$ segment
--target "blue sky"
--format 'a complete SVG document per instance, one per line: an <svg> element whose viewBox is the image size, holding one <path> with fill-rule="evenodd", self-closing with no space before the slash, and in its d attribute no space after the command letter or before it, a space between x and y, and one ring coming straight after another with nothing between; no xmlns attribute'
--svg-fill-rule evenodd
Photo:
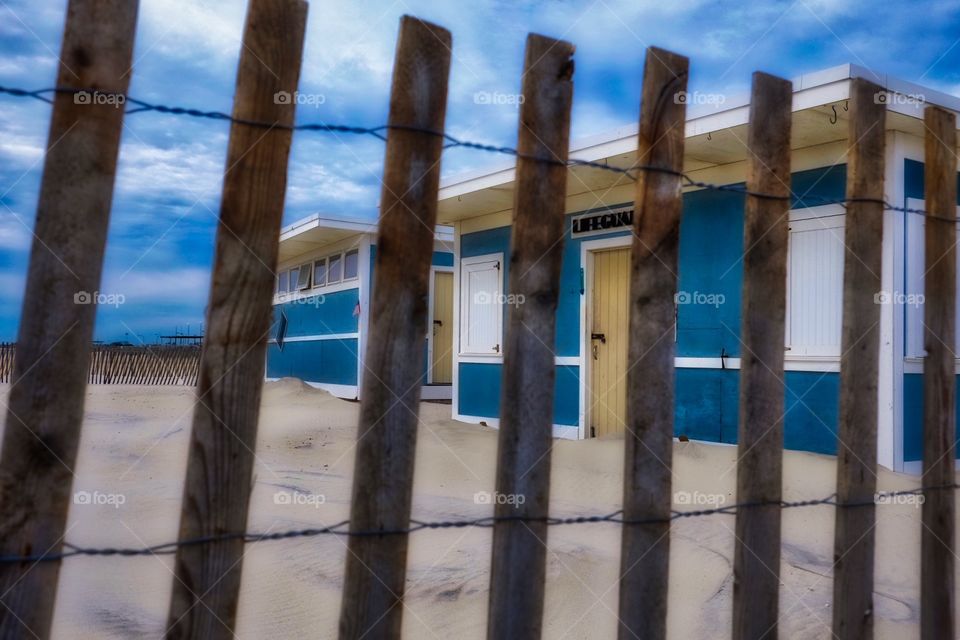
<svg viewBox="0 0 960 640"><path fill-rule="evenodd" d="M511 147L516 142L517 108L511 104L477 104L477 92L517 94L525 36L531 31L572 41L577 46L572 137L600 133L637 120L644 47L654 44L691 56L691 92L745 94L754 69L789 76L851 62L951 93L960 94L960 0L868 1L846 0L707 1L695 0L402 0L311 1L300 91L322 96L322 104L299 106L297 121L379 125L385 121L398 18L407 13L436 22L452 31L454 44L447 123L449 133L467 139ZM224 123L143 112L126 117L101 292L123 294L124 305L98 307L96 339L152 342L156 335L200 326L203 319L229 127ZM245 6L241 0L141 0L130 94L147 101L230 112ZM50 111L47 104L0 95L0 342L16 338ZM284 224L315 212L369 219L375 216L384 148L374 138L303 132L296 134L291 155ZM50 87L54 82L66 0L0 0L0 84L28 88ZM476 151L453 150L444 155L443 176L503 165L504 157Z"/></svg>

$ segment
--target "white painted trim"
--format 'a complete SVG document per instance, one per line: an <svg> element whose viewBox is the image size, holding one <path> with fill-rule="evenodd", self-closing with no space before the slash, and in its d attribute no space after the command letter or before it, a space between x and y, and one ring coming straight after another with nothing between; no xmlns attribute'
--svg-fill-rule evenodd
<svg viewBox="0 0 960 640"><path fill-rule="evenodd" d="M902 418L904 324L903 309L895 305L883 305L881 309L878 390L877 461L879 465L897 471L903 471ZM905 256L904 251L905 227L904 218L896 212L885 209L882 248L881 289L885 291L904 291ZM898 203L903 202L905 181L904 177L903 134L895 131L886 133L884 196L888 202Z"/></svg>
<svg viewBox="0 0 960 640"><path fill-rule="evenodd" d="M376 233L378 226L378 220L366 221L352 218L329 215L313 214L296 221L282 228L280 235L281 242L295 237L307 231L317 228L325 228L346 231L354 231L358 233ZM438 225L435 230L435 239L443 241L453 241L453 228L448 226Z"/></svg>
<svg viewBox="0 0 960 640"><path fill-rule="evenodd" d="M675 357L675 368L710 369L724 369L739 370L741 366L741 359L738 357Z"/></svg>
<svg viewBox="0 0 960 640"><path fill-rule="evenodd" d="M367 343L367 338L369 330L369 317L372 285L371 248L373 244L373 236L367 235L364 242L359 246L359 267L358 271L360 284L358 298L360 305L360 315L358 325L358 349L357 366L358 398L362 397L365 374L365 363Z"/></svg>
<svg viewBox="0 0 960 640"><path fill-rule="evenodd" d="M470 424L482 424L495 429L499 429L499 418L488 418L480 416L472 416L453 413L452 418L453 420ZM552 424L552 437L556 439L564 439L575 440L580 439L579 434L580 430L578 426Z"/></svg>
<svg viewBox="0 0 960 640"><path fill-rule="evenodd" d="M491 355L487 356L481 355L461 355L459 358L459 363L468 364L495 364L499 365L503 364L503 355ZM581 366L581 358L578 356L557 356L555 359L555 366Z"/></svg>
<svg viewBox="0 0 960 640"><path fill-rule="evenodd" d="M300 336L284 337L284 343L307 342L333 340L339 340L358 339L361 334L357 332L352 333L319 334ZM271 337L268 341L269 344L276 344L276 339Z"/></svg>
<svg viewBox="0 0 960 640"><path fill-rule="evenodd" d="M421 388L421 400L448 400L452 399L452 385L442 384L444 385L423 385Z"/></svg>
<svg viewBox="0 0 960 640"><path fill-rule="evenodd" d="M846 64L798 76L793 79L792 113L849 99L850 78L865 78L884 87L887 91L906 96L923 95L924 103L903 104L903 101L890 101L887 109L915 118L922 118L922 111L926 104L937 104L956 112L960 111L960 98L884 74L879 74L858 65ZM730 96L722 105L692 105L688 108L684 137L691 137L747 124L749 115L749 95ZM636 151L637 125L630 124L596 135L574 141L570 146L570 158L595 161ZM451 177L441 183L439 197L441 201L483 189L504 185L515 180L515 162L505 160L498 169L477 171Z"/></svg>
<svg viewBox="0 0 960 640"><path fill-rule="evenodd" d="M474 364L503 364L503 355L459 355L458 359L459 363Z"/></svg>
<svg viewBox="0 0 960 640"><path fill-rule="evenodd" d="M579 379L579 394L580 398L578 424L578 439L586 439L588 431L587 426L590 418L588 398L591 375L591 363L589 337L592 331L592 319L588 313L592 299L592 291L591 287L593 267L593 253L600 250L630 247L633 236L629 233L620 235L592 240L585 240L581 242L580 253L580 264L582 276L582 293L580 297L580 357L583 363L581 367Z"/></svg>
<svg viewBox="0 0 960 640"><path fill-rule="evenodd" d="M840 369L840 361L839 357L792 357L786 356L784 363L784 371L819 372L834 372L839 373Z"/></svg>
<svg viewBox="0 0 960 640"><path fill-rule="evenodd" d="M675 368L682 369L716 369L739 370L741 366L741 357L726 357L722 359L718 357L679 357L675 357ZM792 358L786 357L784 363L784 371L835 372L839 372L840 361L836 358L816 358L812 357L802 358Z"/></svg>
<svg viewBox="0 0 960 640"><path fill-rule="evenodd" d="M909 374L923 374L923 367L924 357L907 357L903 359L903 372ZM955 373L960 376L960 359L955 359Z"/></svg>
<svg viewBox="0 0 960 640"><path fill-rule="evenodd" d="M301 381L309 386L326 391L332 395L339 398L351 400L358 400L358 390L356 385L347 385L306 381ZM265 382L275 382L280 380L280 378L265 378Z"/></svg>
<svg viewBox="0 0 960 640"><path fill-rule="evenodd" d="M453 348L452 395L451 402L453 415L459 411L459 366L461 361L459 353L460 335L460 261L462 224L457 222L454 226L454 253L453 302Z"/></svg>

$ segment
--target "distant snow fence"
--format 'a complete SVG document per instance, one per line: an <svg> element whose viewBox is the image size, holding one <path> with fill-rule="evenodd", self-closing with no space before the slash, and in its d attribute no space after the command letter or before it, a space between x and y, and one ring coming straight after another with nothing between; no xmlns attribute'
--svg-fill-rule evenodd
<svg viewBox="0 0 960 640"><path fill-rule="evenodd" d="M837 493L829 498L796 504L782 502L784 319L790 172L791 83L767 74L754 74L748 134L748 178L745 188L696 183L682 173L688 58L658 48L646 50L636 165L626 168L568 159L574 45L534 34L528 35L517 149L457 141L443 132L452 41L448 30L410 17L401 18L387 126L294 125L294 101L275 98L297 92L307 7L303 0L249 0L232 116L125 100L77 100L87 91L127 96L138 3L127 0L70 0L42 183L2 451L0 566L0 638L49 637L59 564L67 556L177 553L167 637L214 639L233 637L245 542L334 533L349 536L339 633L343 639L400 637L408 534L444 526L489 526L494 528L487 637L516 640L541 637L548 525L616 523L622 530L618 620L620 638L663 639L667 632L670 522L679 517L736 514L732 637L740 640L777 637L781 510L793 506L833 505L836 513L833 634L841 639L872 638L876 491L878 343L882 219L885 208L926 215L924 465L922 496L921 637L954 638L954 359L956 260L956 116L935 106L926 107L925 212L893 207L883 199L886 102L882 88L858 78L850 81L844 283ZM72 292L98 290L125 105L128 113L150 111L230 121L231 126L209 301L178 541L142 549L78 549L63 542L89 369L95 305L74 305ZM289 148L294 129L377 135L386 142L378 245L350 521L311 530L257 534L245 533ZM429 267L436 215L440 157L446 143L516 156L510 294L533 302L507 308L496 495L524 498L492 501L493 517L440 524L410 520ZM553 352L567 169L575 163L613 172L636 183L623 507L613 515L559 519L548 516L555 359ZM737 504L699 511L671 511L674 391L674 308L682 186L740 191L745 199ZM43 99L43 91L3 90L7 94Z"/></svg>
<svg viewBox="0 0 960 640"><path fill-rule="evenodd" d="M197 382L201 348L197 345L144 345L140 346L124 345L94 345L90 351L90 360L87 384L173 385L194 386ZM0 383L10 383L13 372L16 348L14 344L0 342Z"/></svg>

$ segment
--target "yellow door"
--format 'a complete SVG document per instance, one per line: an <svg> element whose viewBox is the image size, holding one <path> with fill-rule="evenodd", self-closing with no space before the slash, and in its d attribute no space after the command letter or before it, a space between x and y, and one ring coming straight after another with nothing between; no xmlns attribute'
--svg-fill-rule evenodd
<svg viewBox="0 0 960 640"><path fill-rule="evenodd" d="M450 384L452 380L452 351L453 321L452 313L453 307L453 274L449 272L435 272L434 287L432 341L432 376L431 383L436 384Z"/></svg>
<svg viewBox="0 0 960 640"><path fill-rule="evenodd" d="M628 248L593 252L593 262L590 340L591 374L591 385L589 402L590 436L600 436L623 432L626 418L626 373L628 328L629 316L628 310L630 267L630 252Z"/></svg>

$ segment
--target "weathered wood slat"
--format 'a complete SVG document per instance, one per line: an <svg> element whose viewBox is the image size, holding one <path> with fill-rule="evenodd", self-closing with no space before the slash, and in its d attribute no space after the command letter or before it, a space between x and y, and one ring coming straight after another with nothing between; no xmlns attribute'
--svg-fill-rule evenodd
<svg viewBox="0 0 960 640"><path fill-rule="evenodd" d="M8 404L0 466L0 555L25 555L60 552L68 508L81 426L95 311L94 304L79 304L78 294L98 291L123 120L123 100L116 97L128 89L138 3L133 0L71 0L68 6L56 86L79 89L93 88L103 93L58 93L54 100L18 339L17 354ZM60 562L0 565L0 638L49 637Z"/></svg>
<svg viewBox="0 0 960 640"><path fill-rule="evenodd" d="M409 527L420 394L423 374L423 346L426 335L430 266L434 238L441 157L448 82L452 42L448 30L407 16L401 19L393 76L375 268L376 282L372 295L351 504L351 530L400 531ZM342 639L400 638L408 534L350 537L345 575L339 633ZM410 127L437 133L414 131Z"/></svg>
<svg viewBox="0 0 960 640"><path fill-rule="evenodd" d="M683 168L685 109L689 59L653 46L647 50L644 72L638 142L637 164L659 170L641 170L637 181L631 265L629 338L627 364L627 415L626 420L623 512L624 520L621 549L618 636L624 640L638 637L662 640L666 635L666 624L671 498L672 443L674 418L674 332L680 220L682 208L680 172ZM658 522L639 524L650 519Z"/></svg>
<svg viewBox="0 0 960 640"><path fill-rule="evenodd" d="M500 521L494 526L487 638L540 639L545 582L547 525L543 519L548 516L555 370L555 329L563 243L570 116L573 92L573 44L533 34L527 38L520 116L518 152L511 247L509 292L514 303L509 307L504 352L496 494L508 500L494 502L494 514L499 517L521 516L533 521ZM550 163L529 158L550 158Z"/></svg>
<svg viewBox="0 0 960 640"><path fill-rule="evenodd" d="M927 640L955 638L956 628L954 604L955 582L955 491L947 488L955 483L956 434L955 311L957 269L956 243L957 171L956 115L938 107L928 106L925 111L925 256L924 345L926 352L923 371L924 397L924 443L922 483L925 501L922 507L921 558L921 638Z"/></svg>
<svg viewBox="0 0 960 640"><path fill-rule="evenodd" d="M747 190L774 197L747 196L745 204L738 453L736 502L754 505L737 509L734 567L733 640L753 640L777 637L780 555L783 435L785 386L783 381L785 333L786 276L790 198L790 146L792 87L791 82L756 71L753 78L749 116Z"/></svg>
<svg viewBox="0 0 960 640"><path fill-rule="evenodd" d="M287 166L294 119L294 101L276 99L278 92L295 93L298 86L308 5L302 0L249 0L238 71L233 117L242 120L275 123L273 128L236 123L231 126L204 343L190 445L179 533L180 539L244 532L246 527L275 274L287 176ZM233 638L242 569L243 540L236 538L208 545L179 547L176 559L176 576L169 614L167 638Z"/></svg>

